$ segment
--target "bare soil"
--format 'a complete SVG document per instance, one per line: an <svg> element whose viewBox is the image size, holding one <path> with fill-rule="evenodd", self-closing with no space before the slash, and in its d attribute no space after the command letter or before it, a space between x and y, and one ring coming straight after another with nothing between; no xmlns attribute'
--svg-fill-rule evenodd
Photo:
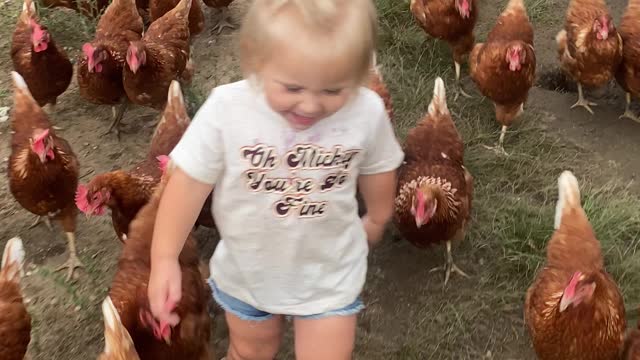
<svg viewBox="0 0 640 360"><path fill-rule="evenodd" d="M442 290L442 276L428 272L443 261L443 251L419 252L405 242L388 240L372 253L369 278L364 295L368 307L361 317L357 348L357 359L432 359L445 358L442 354L456 354L454 359L534 359L522 320L522 293L498 300L492 296L485 270L486 252L464 244L456 251L458 265L474 277L468 280L454 276L446 292ZM75 284L66 284L61 275L51 271L66 259L66 240L58 227L53 233L43 226L27 229L35 218L17 204L9 192L5 175L0 180L0 245L13 236L20 235L26 243L28 277L24 281L26 298L33 321L32 339L29 353L33 359L93 359L103 348L103 325L99 306L108 290L120 249L108 217L86 219L79 215L77 236L80 257L87 266ZM632 183L640 166L639 148L640 124L617 118L624 111L624 96L613 84L609 90L589 94L600 102L594 117L582 109L568 110L576 98L575 87L566 86L564 94L555 90L556 69L555 36L562 23L567 0L552 2L558 9L548 23L536 29L536 48L540 86L532 90L528 107L544 112L549 131L598 155L597 161L611 166L610 176L622 176ZM88 174L83 183L96 174L133 164L144 156L152 130L143 125L158 115L156 111L137 107L131 108L125 116L126 132L118 143L114 136L99 137L109 124L112 109L89 104L80 99L75 81L61 98L52 120L65 130L60 133L72 144L81 164L81 174ZM195 39L192 49L197 70L194 80L194 91L204 96L215 86L240 79L234 43L236 32L227 30L219 35L206 31ZM0 45L3 49L0 86L0 106L12 106L9 49L13 18L4 21ZM488 0L481 2L481 18L478 31L485 34L507 1ZM0 172L5 173L10 141L9 122L0 123L0 159L4 162ZM223 354L227 337L223 319L219 315L216 321L215 341L219 357ZM196 233L206 250L202 258L209 259L216 233L205 229ZM231 7L232 22L238 25L249 1L236 0ZM609 4L617 24L626 4L624 0L610 0ZM6 1L0 8L2 12L18 13L20 4ZM431 323L432 334L416 334L416 323ZM84 39L65 40L57 36L59 42L78 49ZM289 334L281 358L292 358ZM460 317L442 317L443 310L450 312L459 309ZM207 20L213 19L213 11L208 11ZM61 10L58 16L70 16Z"/></svg>

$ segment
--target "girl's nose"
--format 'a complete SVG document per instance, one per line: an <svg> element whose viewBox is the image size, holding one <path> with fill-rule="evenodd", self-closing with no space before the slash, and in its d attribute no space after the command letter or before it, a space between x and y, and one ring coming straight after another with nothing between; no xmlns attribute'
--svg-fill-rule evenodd
<svg viewBox="0 0 640 360"><path fill-rule="evenodd" d="M300 113L303 113L299 115L308 116L312 116L317 114L322 111L322 106L318 98L314 95L309 94L305 96L302 102L300 102L298 108Z"/></svg>

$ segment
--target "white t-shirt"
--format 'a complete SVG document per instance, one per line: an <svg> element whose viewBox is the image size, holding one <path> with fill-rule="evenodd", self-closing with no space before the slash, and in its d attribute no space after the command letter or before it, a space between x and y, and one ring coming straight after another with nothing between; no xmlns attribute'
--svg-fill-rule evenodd
<svg viewBox="0 0 640 360"><path fill-rule="evenodd" d="M197 113L185 134L170 156L178 167L195 179L215 186L212 209L221 239L210 261L211 276L222 291L260 310L275 314L298 315L312 315L342 308L352 303L360 293L364 284L367 267L368 244L362 223L358 216L355 195L358 175L386 172L398 168L403 159L403 153L396 139L381 98L371 90L364 88L338 112L303 131L294 131L283 118L269 107L262 93L256 90L245 80L216 87Z"/></svg>

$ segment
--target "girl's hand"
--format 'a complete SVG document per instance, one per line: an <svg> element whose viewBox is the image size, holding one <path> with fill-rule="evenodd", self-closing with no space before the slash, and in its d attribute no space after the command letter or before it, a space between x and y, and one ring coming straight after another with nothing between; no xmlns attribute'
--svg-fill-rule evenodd
<svg viewBox="0 0 640 360"><path fill-rule="evenodd" d="M367 239L369 244L369 248L370 248L381 240L383 236L385 228L385 224L378 224L372 221L368 215L365 215L362 219L363 224L365 231L367 235Z"/></svg>
<svg viewBox="0 0 640 360"><path fill-rule="evenodd" d="M181 269L177 259L162 258L153 261L148 286L148 295L151 311L154 317L161 323L167 323L172 326L176 326L181 321L179 317L173 310L181 299Z"/></svg>

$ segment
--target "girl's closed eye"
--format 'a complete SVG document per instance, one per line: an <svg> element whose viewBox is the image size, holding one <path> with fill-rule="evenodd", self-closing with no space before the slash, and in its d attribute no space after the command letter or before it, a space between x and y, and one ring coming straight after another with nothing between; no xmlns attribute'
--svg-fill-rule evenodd
<svg viewBox="0 0 640 360"><path fill-rule="evenodd" d="M324 93L328 95L335 96L340 95L343 89L326 89L325 88Z"/></svg>
<svg viewBox="0 0 640 360"><path fill-rule="evenodd" d="M298 93L302 91L303 89L302 87L294 85L284 85L287 92L294 93Z"/></svg>

